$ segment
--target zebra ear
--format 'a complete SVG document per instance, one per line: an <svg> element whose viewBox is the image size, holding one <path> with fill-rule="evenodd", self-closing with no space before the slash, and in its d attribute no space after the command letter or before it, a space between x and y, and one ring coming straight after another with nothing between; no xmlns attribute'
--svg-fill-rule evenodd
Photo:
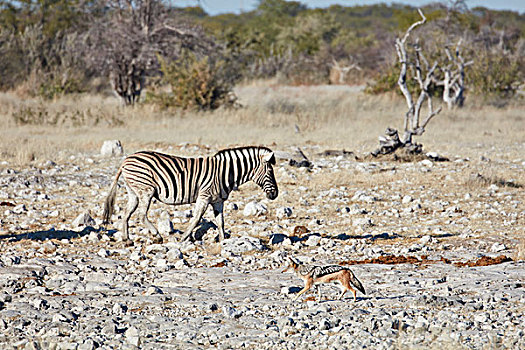
<svg viewBox="0 0 525 350"><path fill-rule="evenodd" d="M263 161L267 162L273 165L277 164L276 163L274 152L272 152L263 156Z"/></svg>

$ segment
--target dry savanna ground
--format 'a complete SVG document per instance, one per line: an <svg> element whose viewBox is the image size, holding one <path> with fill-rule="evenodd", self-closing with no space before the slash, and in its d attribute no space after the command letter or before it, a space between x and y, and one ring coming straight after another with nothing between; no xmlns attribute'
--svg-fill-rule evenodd
<svg viewBox="0 0 525 350"><path fill-rule="evenodd" d="M444 111L432 120L423 136L418 138L426 152L434 152L450 161L423 159L403 162L365 157L379 145L377 139L388 126L400 128L407 107L399 96L366 96L359 88L338 86L306 87L285 87L260 82L237 88L242 108L202 113L158 110L146 104L124 109L114 97L80 96L45 102L0 94L0 225L0 245L5 253L0 264L4 294L0 295L0 311L9 321L0 322L0 344L65 348L123 348L123 344L153 348L200 348L214 345L223 348L295 348L304 343L313 348L438 348L519 348L523 343L523 270L525 255L525 116L519 103L500 109L468 101L462 110ZM201 243L179 245L180 232L170 232L168 246L151 245L151 238L134 217L130 229L137 244L127 249L95 227L87 230L71 225L78 215L88 210L99 225L104 197L122 158L100 156L102 141L120 139L126 154L147 148L185 156L209 155L222 148L244 145L266 145L282 155L296 155L298 147L313 163L313 168L292 167L285 156L278 159L275 171L281 195L274 201L268 201L254 184L248 184L232 194L224 212L227 231L243 248L213 242L215 230L211 227ZM308 303L289 304L289 295L298 292L299 279L276 271L288 254L310 263L368 263L352 267L369 292L352 308L332 300L316 305L307 294ZM154 202L149 215L153 223L168 219L181 231L189 221L185 212L191 205L172 209ZM464 267L485 256L494 258L501 255L514 261L485 268ZM120 188L112 228L118 229L126 197ZM268 209L257 216L246 215L243 210L251 201L259 201ZM376 263L403 255L406 263L392 267ZM301 238L293 237L295 227L304 226L310 231ZM28 279L35 282L20 286L16 280ZM327 155L326 150L354 152ZM64 314L62 309L70 307L74 314ZM205 219L213 221L210 211Z"/></svg>

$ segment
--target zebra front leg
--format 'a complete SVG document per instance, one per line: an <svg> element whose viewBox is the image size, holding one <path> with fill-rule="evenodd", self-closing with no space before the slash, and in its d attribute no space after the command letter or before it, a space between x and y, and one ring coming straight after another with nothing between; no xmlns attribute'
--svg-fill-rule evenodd
<svg viewBox="0 0 525 350"><path fill-rule="evenodd" d="M155 237L153 240L154 243L163 243L163 237L159 233L155 226L151 223L147 217L147 212L149 209L150 204L155 192L154 188L147 188L149 189L140 190L139 195L139 214L141 218L142 223L146 225L150 233L152 233Z"/></svg>
<svg viewBox="0 0 525 350"><path fill-rule="evenodd" d="M188 239L192 236L192 233L195 228L201 219L208 206L209 202L205 200L199 199L197 199L194 210L194 215L189 224L181 241L184 241Z"/></svg>
<svg viewBox="0 0 525 350"><path fill-rule="evenodd" d="M217 218L219 229L219 241L223 241L225 239L224 218L223 211L224 205L224 201L219 201L221 202L213 203L213 208L215 217Z"/></svg>

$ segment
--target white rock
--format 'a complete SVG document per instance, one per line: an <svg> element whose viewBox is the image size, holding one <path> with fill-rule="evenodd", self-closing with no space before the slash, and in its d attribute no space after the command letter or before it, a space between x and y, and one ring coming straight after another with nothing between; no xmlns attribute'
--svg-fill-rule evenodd
<svg viewBox="0 0 525 350"><path fill-rule="evenodd" d="M183 259L183 255L181 251L177 248L170 248L167 253L166 255L166 259L171 262L173 262Z"/></svg>
<svg viewBox="0 0 525 350"><path fill-rule="evenodd" d="M144 294L148 296L150 295L159 294L163 294L163 292L159 287L155 286L150 286L145 292Z"/></svg>
<svg viewBox="0 0 525 350"><path fill-rule="evenodd" d="M264 247L261 242L258 238L246 235L238 238L234 238L226 239L221 242L221 254L224 253L228 256L228 253L239 254L245 253L251 251L263 251Z"/></svg>
<svg viewBox="0 0 525 350"><path fill-rule="evenodd" d="M354 220L353 218L352 225L355 227L368 227L373 226L372 222L370 218L355 218Z"/></svg>
<svg viewBox="0 0 525 350"><path fill-rule="evenodd" d="M160 269L166 268L168 267L168 263L166 259L162 258L157 260L155 265L156 265L157 268L162 268Z"/></svg>
<svg viewBox="0 0 525 350"><path fill-rule="evenodd" d="M79 215L78 215L76 219L74 220L72 224L73 228L74 228L89 226L93 227L97 225L96 224L95 220L91 217L89 212L85 212Z"/></svg>
<svg viewBox="0 0 525 350"><path fill-rule="evenodd" d="M109 255L109 253L106 249L102 248L96 253L101 257L108 257Z"/></svg>
<svg viewBox="0 0 525 350"><path fill-rule="evenodd" d="M235 308L228 306L224 306L222 307L223 315L229 318L239 318L241 315L242 317L242 312L235 309Z"/></svg>
<svg viewBox="0 0 525 350"><path fill-rule="evenodd" d="M246 205L243 211L243 215L246 216L258 216L266 214L267 210L267 209L266 205L256 201L252 201L247 204Z"/></svg>
<svg viewBox="0 0 525 350"><path fill-rule="evenodd" d="M276 210L276 216L280 219L281 219L292 216L292 209L288 207L281 207Z"/></svg>
<svg viewBox="0 0 525 350"><path fill-rule="evenodd" d="M425 245L429 243L432 243L433 241L432 237L430 235L426 235L422 237L421 237L419 241L419 243Z"/></svg>
<svg viewBox="0 0 525 350"><path fill-rule="evenodd" d="M139 332L137 328L133 326L132 326L126 330L124 334L128 343L129 343L137 347L139 347L141 343L140 340Z"/></svg>
<svg viewBox="0 0 525 350"><path fill-rule="evenodd" d="M424 166L428 168L433 167L433 162L430 160L426 159L419 162L419 163Z"/></svg>
<svg viewBox="0 0 525 350"><path fill-rule="evenodd" d="M151 244L147 246L146 246L144 251L145 251L146 254L156 254L158 253L163 254L167 253L168 249L169 248L162 244Z"/></svg>
<svg viewBox="0 0 525 350"><path fill-rule="evenodd" d="M50 241L47 241L47 242L43 244L40 250L44 253L46 254L50 254L54 253L57 249L57 245Z"/></svg>
<svg viewBox="0 0 525 350"><path fill-rule="evenodd" d="M100 236L98 232L92 231L91 231L88 236L88 241L92 243L96 243L99 242L101 237Z"/></svg>
<svg viewBox="0 0 525 350"><path fill-rule="evenodd" d="M316 235L312 235L311 236L310 235L304 244L311 247L319 245L320 239L321 241L321 236Z"/></svg>
<svg viewBox="0 0 525 350"><path fill-rule="evenodd" d="M188 263L183 259L178 260L174 265L174 268L177 269L182 269L187 267L188 265Z"/></svg>
<svg viewBox="0 0 525 350"><path fill-rule="evenodd" d="M169 218L160 218L157 222L157 227L160 234L165 236L169 235L174 232L174 227L172 223Z"/></svg>
<svg viewBox="0 0 525 350"><path fill-rule="evenodd" d="M506 250L507 248L504 244L495 242L491 247L491 252L500 252Z"/></svg>
<svg viewBox="0 0 525 350"><path fill-rule="evenodd" d="M101 148L100 152L102 156L119 156L123 155L124 152L120 141L118 140L105 140Z"/></svg>
<svg viewBox="0 0 525 350"><path fill-rule="evenodd" d="M17 214L20 214L24 212L27 212L27 208L26 208L25 204L20 204L16 206L15 206L12 211Z"/></svg>
<svg viewBox="0 0 525 350"><path fill-rule="evenodd" d="M413 201L413 198L411 196L407 195L405 195L402 200L402 203L405 204L409 203Z"/></svg>

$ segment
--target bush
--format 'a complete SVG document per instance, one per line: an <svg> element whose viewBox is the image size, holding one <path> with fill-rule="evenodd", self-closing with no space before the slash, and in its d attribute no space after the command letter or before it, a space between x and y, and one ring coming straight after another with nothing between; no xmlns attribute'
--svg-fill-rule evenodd
<svg viewBox="0 0 525 350"><path fill-rule="evenodd" d="M472 90L477 94L489 98L501 98L506 99L514 96L518 89L524 78L524 72L522 68L524 63L522 58L514 58L499 52L487 52L483 54L479 52L469 72L466 77L468 83L472 86Z"/></svg>
<svg viewBox="0 0 525 350"><path fill-rule="evenodd" d="M232 100L234 78L228 76L228 64L223 60L219 59L214 61L208 57L204 57L200 59L194 54L188 51L184 51L179 59L169 62L165 58L159 57L162 75L161 84L167 85L171 88L171 92L152 92L148 93L147 100L159 105L164 108L175 107L186 109L212 110L224 105L232 105L235 101L234 97Z"/></svg>

